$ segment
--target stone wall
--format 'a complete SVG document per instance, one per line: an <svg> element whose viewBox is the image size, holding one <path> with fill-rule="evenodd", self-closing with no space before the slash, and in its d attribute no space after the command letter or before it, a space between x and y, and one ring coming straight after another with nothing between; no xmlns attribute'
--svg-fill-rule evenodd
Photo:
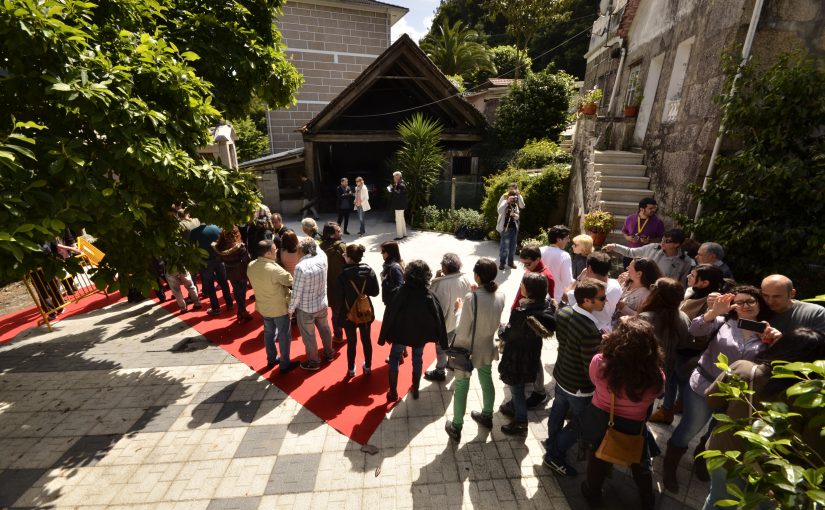
<svg viewBox="0 0 825 510"><path fill-rule="evenodd" d="M719 128L720 110L714 99L726 91L721 65L723 53L739 56L754 5L754 0L642 0L631 4L637 7L632 25L627 32L627 53L614 111L619 117L628 85L628 70L635 65L640 65L640 86L644 87L651 61L658 55L664 56L655 96L651 105L650 119L641 146L653 190L664 217L676 212L691 214L696 206L688 187L702 182ZM753 56L768 65L780 53L796 48L819 55L825 54L825 3L821 0L766 0L753 47ZM673 98L666 98L679 44L694 37L678 103L678 112L674 119L663 119L665 110L673 105ZM589 67L584 88L590 88L600 76L609 75L608 81L614 79L618 58L609 65L605 62ZM624 149L635 144L630 141L633 127L624 120L625 126L617 126L612 142L624 141ZM733 149L723 144L723 151ZM612 143L610 148L621 148Z"/></svg>
<svg viewBox="0 0 825 510"><path fill-rule="evenodd" d="M304 146L298 130L316 115L347 86L380 54L390 45L390 18L386 13L316 4L311 2L289 1L283 8L283 14L277 21L290 59L304 78L304 84L298 92L298 103L289 109L270 111L270 145L275 153Z"/></svg>

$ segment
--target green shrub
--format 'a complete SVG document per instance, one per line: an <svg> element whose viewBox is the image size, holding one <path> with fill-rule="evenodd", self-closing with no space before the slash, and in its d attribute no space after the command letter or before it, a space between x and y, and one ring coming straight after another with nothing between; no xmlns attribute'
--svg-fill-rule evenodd
<svg viewBox="0 0 825 510"><path fill-rule="evenodd" d="M539 140L528 140L525 144L516 154L511 163L517 168L524 169L534 169L543 168L552 163L570 163L572 160L572 156L566 152L557 144L547 139Z"/></svg>
<svg viewBox="0 0 825 510"><path fill-rule="evenodd" d="M500 199L511 182L517 183L525 202L525 208L522 212L521 216L519 237L522 239L539 236L548 223L552 214L557 209L560 202L566 198L562 194L565 189L570 173L570 166L565 164L554 164L547 167L539 173L532 173L511 166L499 173L485 179L485 197L481 207L481 212L486 222L491 228L495 227L498 215L497 208ZM492 238L498 238L498 234L494 230L488 235Z"/></svg>
<svg viewBox="0 0 825 510"><path fill-rule="evenodd" d="M455 210L441 209L433 205L428 205L422 209L418 217L419 219L417 226L424 229L448 233L455 233L459 226L465 226L471 229L481 229L485 232L490 226L480 212L472 209L464 208Z"/></svg>

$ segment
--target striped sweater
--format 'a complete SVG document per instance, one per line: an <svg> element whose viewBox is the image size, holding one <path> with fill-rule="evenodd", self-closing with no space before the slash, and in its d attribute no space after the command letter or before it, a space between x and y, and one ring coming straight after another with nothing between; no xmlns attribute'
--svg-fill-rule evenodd
<svg viewBox="0 0 825 510"><path fill-rule="evenodd" d="M601 333L590 318L577 312L571 307L566 307L558 311L556 318L556 337L559 343L558 358L554 367L553 376L563 389L572 393L580 392L585 393L591 393L596 389L589 376L589 367L592 357L599 352L601 341Z"/></svg>

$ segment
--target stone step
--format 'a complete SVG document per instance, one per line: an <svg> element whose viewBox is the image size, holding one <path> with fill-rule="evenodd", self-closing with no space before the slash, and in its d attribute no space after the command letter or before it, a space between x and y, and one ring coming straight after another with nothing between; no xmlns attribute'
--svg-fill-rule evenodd
<svg viewBox="0 0 825 510"><path fill-rule="evenodd" d="M638 211L638 201L631 202L612 200L601 200L597 202L600 208L608 211L612 213L616 216L623 215L625 217Z"/></svg>
<svg viewBox="0 0 825 510"><path fill-rule="evenodd" d="M615 188L601 187L603 188L597 188L596 194L597 192L596 200L624 202L635 203L638 209L638 201L643 198L653 196L653 191L646 189L637 189Z"/></svg>
<svg viewBox="0 0 825 510"><path fill-rule="evenodd" d="M622 245L626 244L626 240L620 229L618 229L609 233L606 238L606 243L609 244L622 244Z"/></svg>
<svg viewBox="0 0 825 510"><path fill-rule="evenodd" d="M594 172L599 172L603 175L628 176L632 176L641 177L646 175L646 165L628 164L598 163L594 163L593 168Z"/></svg>
<svg viewBox="0 0 825 510"><path fill-rule="evenodd" d="M605 175L598 172L596 174L596 186L604 188L640 189L648 189L650 181L649 177L625 176Z"/></svg>
<svg viewBox="0 0 825 510"><path fill-rule="evenodd" d="M644 155L625 151L595 151L594 156L594 161L597 163L633 164L638 165L642 163L643 157Z"/></svg>

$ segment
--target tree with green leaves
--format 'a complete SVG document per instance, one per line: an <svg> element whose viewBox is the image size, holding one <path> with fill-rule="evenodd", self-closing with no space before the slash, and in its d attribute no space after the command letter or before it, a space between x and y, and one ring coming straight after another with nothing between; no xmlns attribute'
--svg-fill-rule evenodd
<svg viewBox="0 0 825 510"><path fill-rule="evenodd" d="M767 274L782 273L792 278L801 295L814 296L825 287L825 270L821 267L825 254L825 182L825 71L808 55L794 53L783 56L770 66L753 62L744 67L735 92L719 98L724 112L725 137L737 149L717 158L716 172L705 191L693 188L708 212L695 223L687 222L700 240L712 240L723 245L739 279L756 282ZM737 64L732 59L727 62L728 88L737 70Z"/></svg>
<svg viewBox="0 0 825 510"><path fill-rule="evenodd" d="M393 165L395 169L402 172L406 183L412 222L414 225L417 214L428 204L431 192L440 175L445 159L445 153L440 144L440 138L443 128L437 120L426 118L422 113L416 113L398 125L398 131L402 141L402 146L395 152Z"/></svg>
<svg viewBox="0 0 825 510"><path fill-rule="evenodd" d="M478 36L475 31L464 26L460 20L451 25L447 19L442 24L432 36L422 41L421 48L441 71L446 75L457 75L468 77L480 70L494 71L486 46L478 42Z"/></svg>
<svg viewBox="0 0 825 510"><path fill-rule="evenodd" d="M515 46L520 54L526 54L537 32L543 27L565 21L570 18L570 0L484 0L483 7L491 17L503 16L507 22L507 32L515 39ZM524 73L518 66L513 76L517 79Z"/></svg>
<svg viewBox="0 0 825 510"><path fill-rule="evenodd" d="M237 148L237 156L239 162L245 162L259 157L269 152L269 144L266 133L259 130L252 118L248 116L247 117L237 120L231 122L237 136L237 140L235 144Z"/></svg>
<svg viewBox="0 0 825 510"><path fill-rule="evenodd" d="M77 231L85 227L107 256L94 276L96 283L147 289L152 281L146 270L151 256L163 257L171 267L199 268L204 252L181 239L177 221L169 212L172 204L181 204L204 222L227 226L246 220L259 198L251 174L226 169L197 156L196 149L209 143L209 129L225 115L243 115L254 92L273 106L290 105L302 78L285 58L278 31L271 25L282 0L206 4L194 1L114 0L98 4L74 0L7 0L0 8L0 61L6 73L0 83L0 242L0 279L17 278L38 265L54 275L62 270L57 260L41 253L39 246L55 237L67 226ZM69 270L77 270L77 262L70 262Z"/></svg>
<svg viewBox="0 0 825 510"><path fill-rule="evenodd" d="M497 138L505 148L517 149L523 146L528 139L542 139L557 140L567 124L567 112L574 87L574 79L564 72L554 73L542 71L527 76L524 80L512 85L509 94L502 99L497 111L495 125Z"/></svg>

